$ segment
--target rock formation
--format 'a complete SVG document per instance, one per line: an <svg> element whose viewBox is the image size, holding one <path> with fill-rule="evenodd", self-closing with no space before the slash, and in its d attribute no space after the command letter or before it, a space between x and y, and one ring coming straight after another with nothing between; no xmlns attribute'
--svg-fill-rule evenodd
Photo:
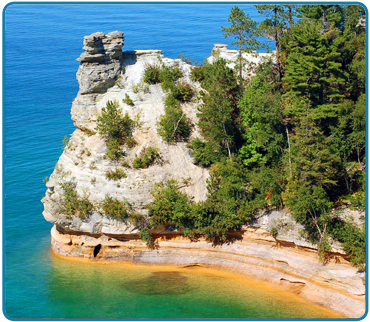
<svg viewBox="0 0 370 322"><path fill-rule="evenodd" d="M291 218L288 212L274 212L268 215L264 213L252 223L234 234L235 239L233 243L215 246L202 239L196 241L185 238L182 233L169 226L158 227L150 232L156 240L155 248L149 248L139 237L139 231L129 223L107 217L97 211L85 218L60 212L60 201L62 197L61 182L72 182L80 196L85 195L94 205L99 205L106 195L127 201L136 213L147 215L147 206L153 201L150 192L157 183L174 179L179 182L190 181L180 189L198 201L206 199L208 170L194 165L189 149L183 141L172 145L165 143L157 133L156 125L164 110L163 99L165 95L160 84L144 86L141 81L145 65L161 62L169 66L176 64L183 72L183 78L193 86L199 88L199 84L192 82L189 77L191 66L178 59L166 59L160 50L122 51L124 33L116 31L106 35L100 32L84 37L84 51L78 59L81 63L77 73L79 91L72 104L72 118L76 127L47 184L46 194L43 199L45 219L54 224L52 231L52 248L54 252L64 256L84 258L90 260L130 261L136 263L218 266L249 275L255 278L282 286L311 301L325 306L351 318L359 318L364 314L365 306L364 276L357 273L356 269L350 266L340 245L333 245L332 261L326 266L318 262L316 248L297 233L299 226ZM151 146L159 149L161 162L144 169L125 168L126 177L115 181L107 179L106 172L117 168L117 163L106 158L107 147L105 142L96 132L97 117L109 101L119 101L122 113L127 112L132 119L139 119L139 125L132 134L138 145L132 148L125 148L125 162L130 163L145 148ZM183 103L182 109L193 124L192 137L198 137L197 120L197 103ZM225 45L217 44L213 50L218 56L234 61L237 55ZM268 233L273 225L280 227L279 235L274 238ZM122 103L127 94L133 100L134 106ZM249 61L257 63L266 54L256 58L251 56Z"/></svg>

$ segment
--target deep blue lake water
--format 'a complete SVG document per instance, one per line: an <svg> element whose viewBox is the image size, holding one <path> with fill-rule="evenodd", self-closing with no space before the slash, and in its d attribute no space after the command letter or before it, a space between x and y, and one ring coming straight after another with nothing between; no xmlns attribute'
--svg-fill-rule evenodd
<svg viewBox="0 0 370 322"><path fill-rule="evenodd" d="M228 26L227 18L233 5L169 5L165 4L117 5L38 5L12 4L5 9L5 150L6 154L5 241L5 289L3 310L10 319L61 319L158 318L244 318L255 317L261 309L246 305L242 290L229 293L225 291L225 284L215 283L203 276L200 283L191 273L179 272L167 275L148 270L136 274L130 269L84 265L56 259L50 252L50 230L52 225L44 220L42 215L43 207L40 200L45 192L44 178L50 175L62 151L62 141L64 136L73 132L74 127L70 117L71 102L78 92L78 85L75 76L79 63L75 61L82 51L83 36L99 31L108 32L118 30L125 32L124 50L145 49L161 49L166 57L176 58L181 54L200 62L209 56L214 43L230 43L232 39L224 39L220 26ZM276 312L263 315L261 318L287 317L281 307L289 307L289 301L282 306L275 302ZM182 286L172 292L153 295L152 289L167 289L173 281ZM253 18L261 19L253 6L239 5ZM267 301L266 295L260 296L260 305ZM256 293L247 294L256 303ZM211 290L213 295L208 298L204 295Z"/></svg>

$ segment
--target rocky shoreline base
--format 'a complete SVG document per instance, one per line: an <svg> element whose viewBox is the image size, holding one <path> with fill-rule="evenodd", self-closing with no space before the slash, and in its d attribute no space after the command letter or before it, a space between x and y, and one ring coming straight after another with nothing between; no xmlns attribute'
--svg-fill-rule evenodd
<svg viewBox="0 0 370 322"><path fill-rule="evenodd" d="M292 244L285 244L260 231L242 231L234 236L232 240L218 245L208 242L203 239L192 240L177 232L165 232L158 230L156 234L152 234L155 239L154 247L149 247L135 235L106 235L82 234L64 230L55 224L51 231L51 242L53 252L63 257L84 259L93 262L119 262L148 265L172 265L182 267L196 266L222 269L232 273L239 274L282 289L293 294L303 300L335 312L344 318L360 318L364 316L366 310L365 291L365 276L353 267L339 254L333 254L333 259L325 265L318 261L317 252L313 249Z"/></svg>

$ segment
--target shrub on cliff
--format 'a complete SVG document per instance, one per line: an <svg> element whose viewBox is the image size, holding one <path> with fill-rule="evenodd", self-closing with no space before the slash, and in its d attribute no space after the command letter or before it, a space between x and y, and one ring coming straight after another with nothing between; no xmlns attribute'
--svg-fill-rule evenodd
<svg viewBox="0 0 370 322"><path fill-rule="evenodd" d="M173 85L170 89L173 94L174 97L181 102L187 102L191 100L194 94L194 92L192 86L188 83L179 81L179 82Z"/></svg>
<svg viewBox="0 0 370 322"><path fill-rule="evenodd" d="M159 157L159 148L149 147L147 148L146 148L141 152L140 157L136 157L133 161L133 165L132 163L133 168L137 169L142 168L147 168L155 162Z"/></svg>
<svg viewBox="0 0 370 322"><path fill-rule="evenodd" d="M167 223L175 225L176 227L183 228L191 226L190 220L191 208L191 202L189 198L186 194L179 191L178 183L174 180L169 180L166 185L163 182L156 184L155 189L151 193L154 199L149 209L150 222L153 227Z"/></svg>
<svg viewBox="0 0 370 322"><path fill-rule="evenodd" d="M66 215L75 215L84 218L94 210L94 206L89 200L86 194L82 197L78 196L75 184L71 182L63 182L59 185L63 190L61 202L61 207L60 212Z"/></svg>
<svg viewBox="0 0 370 322"><path fill-rule="evenodd" d="M190 135L191 130L191 126L189 121L186 116L186 114L182 111L180 103L174 96L171 92L166 96L165 103L165 114L161 116L159 121L157 130L159 135L167 142L183 141L187 139Z"/></svg>
<svg viewBox="0 0 370 322"><path fill-rule="evenodd" d="M178 66L174 66L170 67L163 64L163 63L161 64L146 64L145 67L144 71L143 80L145 83L151 84L164 83L164 86L166 90L166 85L176 80L182 76L182 72Z"/></svg>
<svg viewBox="0 0 370 322"><path fill-rule="evenodd" d="M190 78L192 81L196 81L199 82L203 81L204 77L203 70L203 66L199 65L197 66L192 67L190 74Z"/></svg>
<svg viewBox="0 0 370 322"><path fill-rule="evenodd" d="M121 168L117 168L114 170L109 170L105 173L105 177L109 180L113 180L116 181L121 179L122 178L126 178L127 176L125 172Z"/></svg>
<svg viewBox="0 0 370 322"><path fill-rule="evenodd" d="M103 211L103 214L107 216L112 218L121 220L123 219L127 219L129 216L129 204L125 201L118 200L117 198L113 198L108 195L106 195L104 200L101 206Z"/></svg>
<svg viewBox="0 0 370 322"><path fill-rule="evenodd" d="M120 159L121 153L120 146L124 145L128 139L132 137L132 132L136 124L136 122L130 118L127 112L124 117L119 110L119 103L116 101L108 101L105 107L102 108L102 113L98 116L96 129L98 130L99 134L105 138L107 144L108 150L107 156L111 159Z"/></svg>

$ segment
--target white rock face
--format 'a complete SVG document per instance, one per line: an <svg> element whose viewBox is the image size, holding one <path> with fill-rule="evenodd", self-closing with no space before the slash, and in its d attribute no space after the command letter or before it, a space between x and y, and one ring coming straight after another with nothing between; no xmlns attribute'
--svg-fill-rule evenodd
<svg viewBox="0 0 370 322"><path fill-rule="evenodd" d="M216 59L221 58L225 59L228 63L227 62L227 66L233 69L238 58L238 50L228 49L228 45L224 44L214 44L214 48L212 50L212 56L206 59L208 62L213 63ZM249 67L254 67L261 63L270 59L275 56L275 52L273 50L272 54L268 53L243 53L242 56L246 61L246 65L242 72L243 78L247 78L253 76L254 74L252 70L249 70Z"/></svg>
<svg viewBox="0 0 370 322"><path fill-rule="evenodd" d="M80 56L81 64L77 73L80 89L72 104L72 118L77 127L59 160L56 167L47 184L48 189L43 199L45 219L62 226L67 230L98 234L117 234L138 233L135 229L128 224L102 216L97 212L85 219L61 214L58 210L62 191L60 182L74 182L79 196L87 195L94 205L100 204L106 195L127 201L136 213L147 214L147 206L153 201L150 191L154 189L155 184L173 179L177 180L185 193L192 197L195 202L206 199L206 181L209 175L208 170L193 164L191 154L185 142L170 145L162 140L157 131L157 124L164 111L164 93L160 85L150 85L146 90L136 90L141 81L145 66L162 62L169 66L177 64L183 72L183 78L195 88L200 85L191 82L189 78L191 66L178 59L173 60L163 57L161 50L141 50L119 53L122 43L123 33L114 32L107 35L96 33L84 38L85 52ZM160 164L155 164L145 169L124 168L127 177L116 181L106 179L106 172L121 167L118 162L114 162L105 157L107 149L105 142L98 134L88 136L86 129L95 131L97 117L109 101L118 101L123 115L127 112L132 119L140 118L140 126L134 130L133 137L138 144L130 149L125 147L125 160L131 165L134 158L145 148L150 146L158 148L161 160ZM181 106L192 124L196 124L197 102L189 102ZM135 106L130 106L122 102L127 93L133 101ZM192 137L199 136L198 129L194 125ZM190 183L185 186L181 182L190 177ZM112 47L107 51L107 43ZM105 59L100 57L105 52Z"/></svg>

